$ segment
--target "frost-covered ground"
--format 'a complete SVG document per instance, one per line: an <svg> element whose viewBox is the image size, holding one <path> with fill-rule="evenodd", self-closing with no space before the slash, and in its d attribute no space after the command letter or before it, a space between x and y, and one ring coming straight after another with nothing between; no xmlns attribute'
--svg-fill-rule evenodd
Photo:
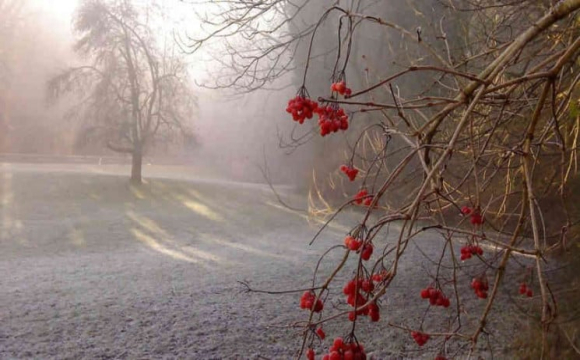
<svg viewBox="0 0 580 360"><path fill-rule="evenodd" d="M296 330L284 326L307 317L298 307L299 294L275 296L243 292L237 280L247 280L256 288L278 290L308 287L315 262L325 249L342 241L346 232L356 223L357 213L348 213L326 231L312 247L306 246L321 224L280 206L267 186L192 178L192 174L159 167L146 168L147 184L139 189L129 187L124 166L0 164L0 344L0 359L291 359L299 343ZM361 322L359 336L375 359L418 358L417 347L408 334L385 327L386 322L418 324L427 306L417 293L430 282L424 271L432 265L421 254L436 255L443 244L439 238L425 236L412 243L397 279L382 305L382 320L371 327L365 319ZM493 346L498 348L515 325L501 321L490 323L502 331L489 339ZM464 327L470 326L470 311L480 309L482 304L475 299L465 303ZM446 319L436 317L439 310L430 312L427 324L436 332ZM440 341L432 341L426 346L429 359L439 350ZM343 297L340 288L334 288L329 301L337 305ZM329 338L342 334L336 326L326 326ZM298 205L303 200L288 191L287 200ZM328 258L329 265L342 255L339 250ZM510 312L507 304L496 308L501 312ZM347 280L351 266L340 275ZM494 358L509 357L496 350ZM393 241L387 236L380 241Z"/></svg>

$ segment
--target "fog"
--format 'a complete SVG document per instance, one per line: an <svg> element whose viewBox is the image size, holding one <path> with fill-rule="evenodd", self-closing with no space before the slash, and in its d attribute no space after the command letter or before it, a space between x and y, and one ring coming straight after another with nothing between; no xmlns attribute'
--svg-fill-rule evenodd
<svg viewBox="0 0 580 360"><path fill-rule="evenodd" d="M220 27L212 18L223 8L209 2L176 2L166 1L137 1L157 44L178 54L187 65L195 105L187 115L187 121L191 128L189 143L171 140L149 144L143 152L148 164L167 164L192 166L199 173L242 181L265 182L264 169L270 181L308 188L316 175L326 184L326 176L336 170L338 164L346 158L342 137L326 141L309 133L310 128L297 128L284 111L288 100L295 96L305 63L306 38L298 42L295 51L275 51L259 63L253 76L239 75L248 59L279 42L286 41L293 32L301 33L322 14L323 6L313 3L292 23L281 23L281 14L274 13L264 22L256 23L264 28L280 24L278 32L280 39L269 37L248 40L243 34L231 34L224 38L211 38L197 49L194 39L204 38ZM102 156L122 159L127 157L108 148L102 139L88 135L88 113L75 114L83 96L74 91L55 101L47 100L47 82L69 67L85 65L86 61L72 48L79 35L73 32L75 9L80 2L72 0L65 1L31 0L19 2L5 0L2 40L3 68L0 151L4 154L24 154L74 156ZM330 78L316 74L327 72L332 68L335 45L324 40L332 36L333 24L323 23L318 32L311 67L315 72L307 84L314 96L325 94ZM351 71L352 84L362 83L360 55L366 55L368 59L384 57L385 50L373 49L372 44L383 39L382 35L362 32L366 38L357 45ZM292 139L303 137L310 139L300 146L294 146ZM277 71L275 76L261 77L265 69ZM369 2L368 6L376 6L379 11L386 7ZM400 13L411 13L411 8L403 7ZM388 11L385 16L396 17L396 13ZM318 174L312 172L316 163ZM195 52L187 55L195 47Z"/></svg>
<svg viewBox="0 0 580 360"><path fill-rule="evenodd" d="M69 95L56 101L47 100L47 84L50 79L69 67L82 65L84 60L73 51L75 36L72 28L77 0L59 1L29 0L25 1L3 1L4 15L2 30L2 74L0 120L0 153L5 157L25 159L32 155L71 156L127 157L110 150L100 141L87 138L82 134L83 120L69 114L78 104L79 97ZM305 163L298 153L288 157L287 150L280 148L280 137L286 136L291 126L284 111L287 99L293 96L296 90L290 86L292 74L288 74L268 84L269 88L283 88L275 91L264 90L248 93L226 88L214 90L215 80L212 76L226 68L214 60L221 49L213 43L184 58L188 64L191 84L196 105L190 116L194 144L190 146L160 144L146 149L145 156L149 164L169 164L196 167L199 173L242 181L265 182L261 169L268 165L272 182L282 183L305 182L310 175L307 166L295 166ZM174 37L185 34L200 36L207 34L209 30L201 26L196 14L200 9L200 5L195 6L196 12L190 11L195 5L180 4L170 1L153 2L163 11L163 19L152 23L157 39L167 43L174 43ZM204 5L200 10L210 11L212 5Z"/></svg>
<svg viewBox="0 0 580 360"><path fill-rule="evenodd" d="M346 180L338 168L354 158L365 166L373 163L373 139L380 139L384 133L370 131L353 156L352 150L363 128L382 122L381 116L349 109L351 131L338 133L330 137L320 137L316 118L300 127L285 110L289 100L294 98L303 85L313 99L328 96L339 48L343 51L347 45L335 41L339 14L333 13L316 25L326 9L322 2L305 1L303 8L286 1L275 2L276 6L252 6L231 12L228 2L155 0L113 1L110 9L99 8L100 1L3 0L0 64L0 160L10 162L99 164L107 172L106 164L122 165L121 173L131 174L131 182L138 183L158 174L156 167L162 166L173 176L186 173L195 178L289 185L303 194L318 197L322 207L341 204L346 193L357 191L357 184ZM349 60L343 70L351 87L361 89L404 68L406 64L418 64L428 57L413 33L405 38L396 31L377 31L373 24L361 23L349 47ZM407 29L420 29L421 25L437 27L445 8L438 1L424 2L398 0L386 1L340 1L342 6L358 11L372 12ZM418 75L410 74L390 82L402 99L422 90ZM396 164L402 155L396 153L382 161L386 167ZM389 90L385 87L373 91L378 97L389 98ZM456 33L454 25L449 28L448 40L455 41ZM297 208L317 207L303 199ZM235 20L237 16L249 16L249 21ZM428 94L436 96L438 92L427 89Z"/></svg>

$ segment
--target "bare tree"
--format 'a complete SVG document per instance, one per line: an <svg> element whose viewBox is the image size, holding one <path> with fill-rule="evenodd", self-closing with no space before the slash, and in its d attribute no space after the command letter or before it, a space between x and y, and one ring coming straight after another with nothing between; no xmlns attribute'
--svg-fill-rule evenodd
<svg viewBox="0 0 580 360"><path fill-rule="evenodd" d="M139 9L127 0L85 0L77 10L74 27L78 35L74 50L90 62L86 65L70 68L52 79L49 84L49 90L53 100L64 93L78 91L82 98L75 110L77 114L88 122L84 130L86 136L103 140L108 148L116 152L132 154L131 182L141 183L143 152L154 143L154 139L174 131L190 137L190 125L195 103L195 99L191 92L186 65L176 53L169 48L159 46L146 21L140 16Z"/></svg>

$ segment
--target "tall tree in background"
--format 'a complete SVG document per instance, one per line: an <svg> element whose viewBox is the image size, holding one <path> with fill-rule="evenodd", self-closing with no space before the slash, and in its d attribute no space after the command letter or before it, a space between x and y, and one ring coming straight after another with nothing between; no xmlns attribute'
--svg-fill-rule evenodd
<svg viewBox="0 0 580 360"><path fill-rule="evenodd" d="M87 123L83 132L85 137L103 141L108 148L116 152L132 154L131 183L141 183L142 173L142 162L144 151L153 144L156 139L166 138L172 134L183 135L186 139L191 137L190 123L196 101L191 91L186 65L178 55L166 47L159 46L147 22L150 14L144 19L134 5L129 0L86 0L80 6L75 16L74 29L78 35L74 48L78 54L89 61L86 65L71 68L54 77L49 83L50 94L54 100L64 93L75 91L82 97L73 112Z"/></svg>

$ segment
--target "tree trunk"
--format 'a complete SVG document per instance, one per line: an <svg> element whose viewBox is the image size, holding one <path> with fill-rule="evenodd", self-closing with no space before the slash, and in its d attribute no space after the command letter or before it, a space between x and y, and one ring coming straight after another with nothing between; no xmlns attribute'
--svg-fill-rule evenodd
<svg viewBox="0 0 580 360"><path fill-rule="evenodd" d="M132 157L131 180L131 184L137 184L137 185L142 183L142 161L143 155L141 147L137 146L133 149Z"/></svg>

